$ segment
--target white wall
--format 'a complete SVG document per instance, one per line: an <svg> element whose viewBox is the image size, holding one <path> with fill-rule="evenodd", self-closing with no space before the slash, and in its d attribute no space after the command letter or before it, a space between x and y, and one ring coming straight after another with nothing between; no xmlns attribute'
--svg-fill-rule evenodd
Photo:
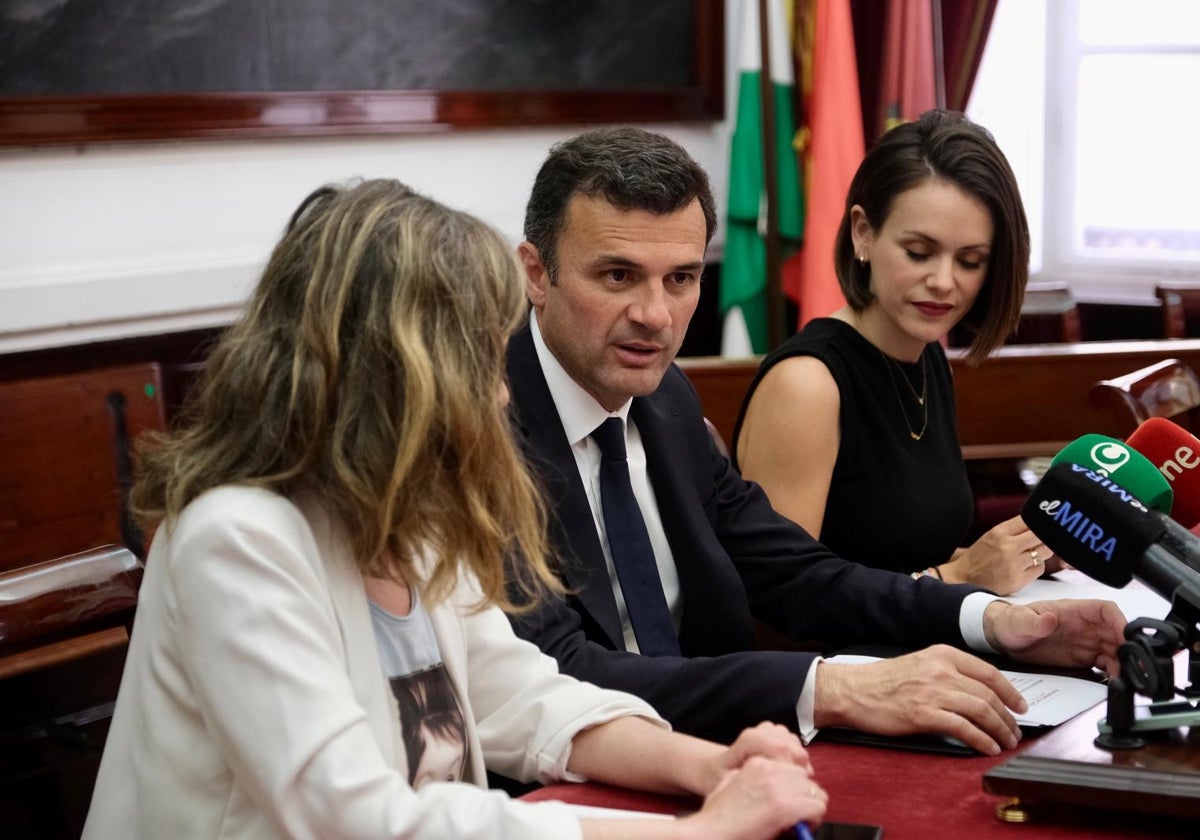
<svg viewBox="0 0 1200 840"><path fill-rule="evenodd" d="M551 128L369 138L96 145L69 149L32 148L0 151L0 353L229 323L293 209L316 185L355 176L395 177L445 203L476 214L496 225L514 244L519 242L525 202L534 176L551 143L579 131L578 125ZM718 122L645 126L665 132L684 145L710 173L719 207L723 207L727 181L729 120ZM731 67L738 1L727 3L727 67ZM727 81L727 112L733 113L732 80Z"/></svg>
<svg viewBox="0 0 1200 840"><path fill-rule="evenodd" d="M519 242L524 206L532 180L550 144L578 128L502 131L344 140L296 140L123 145L63 150L22 150L0 153L0 353L18 350L226 323L232 318L294 207L316 185L355 176L396 178L450 205L475 213L496 225L513 243ZM722 205L727 171L727 143L724 123L655 127L680 141L710 173Z"/></svg>

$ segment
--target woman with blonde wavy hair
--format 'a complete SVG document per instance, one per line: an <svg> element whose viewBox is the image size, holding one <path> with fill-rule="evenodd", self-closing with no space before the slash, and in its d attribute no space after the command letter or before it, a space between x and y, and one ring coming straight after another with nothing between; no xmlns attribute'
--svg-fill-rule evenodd
<svg viewBox="0 0 1200 840"><path fill-rule="evenodd" d="M178 428L142 446L133 504L146 525L155 529L123 680L84 835L92 838L660 837L770 837L799 820L820 820L825 801L800 742L781 727L761 724L727 747L672 733L645 702L559 675L553 661L514 636L501 610L520 611L556 585L546 560L545 514L506 428L503 350L525 307L517 263L501 236L479 220L420 196L395 181L319 188L295 212L241 318L214 349ZM559 803L523 803L484 788L486 768L520 780L593 779L631 787L705 796L702 809L679 821L587 821Z"/></svg>

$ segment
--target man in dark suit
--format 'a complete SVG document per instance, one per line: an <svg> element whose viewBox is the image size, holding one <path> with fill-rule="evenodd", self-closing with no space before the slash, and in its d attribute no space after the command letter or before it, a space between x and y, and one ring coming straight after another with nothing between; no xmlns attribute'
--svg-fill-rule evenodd
<svg viewBox="0 0 1200 840"><path fill-rule="evenodd" d="M672 140L637 129L599 129L557 145L541 168L529 202L520 257L525 267L532 317L509 343L508 370L514 427L545 492L551 515L551 539L568 593L513 621L519 633L556 658L566 674L643 696L681 731L725 739L761 719L784 723L808 737L819 727L840 725L883 734L941 731L990 754L1016 745L1020 732L1009 709L1024 711L1023 699L995 668L958 648L992 650L1031 662L1113 668L1124 621L1114 604L1098 601L1046 602L1018 608L981 590L870 569L841 560L772 508L758 486L742 480L709 439L695 392L673 361L698 300L705 250L715 227L714 205L705 172ZM753 617L797 640L832 643L881 642L931 649L867 665L834 664L809 653L754 650ZM624 439L625 489L637 502L621 520L602 463L612 457L597 427L614 424ZM626 544L640 545L640 566L650 577L629 573ZM623 529L635 518L639 536L627 539Z"/></svg>

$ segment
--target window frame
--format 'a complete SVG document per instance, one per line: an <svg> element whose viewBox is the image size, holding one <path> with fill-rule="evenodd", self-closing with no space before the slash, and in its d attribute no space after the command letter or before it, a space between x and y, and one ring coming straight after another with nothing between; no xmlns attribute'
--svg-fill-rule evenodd
<svg viewBox="0 0 1200 840"><path fill-rule="evenodd" d="M1200 45L1085 45L1079 37L1079 0L1046 3L1045 76L1045 123L1043 158L1045 178L1040 269L1036 279L1069 282L1078 296L1093 300L1153 300L1155 284L1163 280L1200 280L1200 261L1169 261L1145 258L1088 256L1075 246L1077 175L1079 72L1082 60L1091 55L1135 54L1140 55L1171 55L1200 53Z"/></svg>

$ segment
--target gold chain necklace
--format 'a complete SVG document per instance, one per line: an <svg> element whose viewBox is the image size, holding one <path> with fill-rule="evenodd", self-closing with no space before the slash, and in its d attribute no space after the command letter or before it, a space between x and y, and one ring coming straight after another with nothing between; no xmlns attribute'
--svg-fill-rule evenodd
<svg viewBox="0 0 1200 840"><path fill-rule="evenodd" d="M922 389L919 395L904 371L896 361L880 350L890 377L891 383L909 433L911 438L915 441L921 440L927 428L928 420L928 406L926 402L928 391L928 379L924 351L921 356ZM922 408L923 416L920 431L914 431L908 417L908 412L896 383L895 370L899 370L900 375L912 396Z"/></svg>

